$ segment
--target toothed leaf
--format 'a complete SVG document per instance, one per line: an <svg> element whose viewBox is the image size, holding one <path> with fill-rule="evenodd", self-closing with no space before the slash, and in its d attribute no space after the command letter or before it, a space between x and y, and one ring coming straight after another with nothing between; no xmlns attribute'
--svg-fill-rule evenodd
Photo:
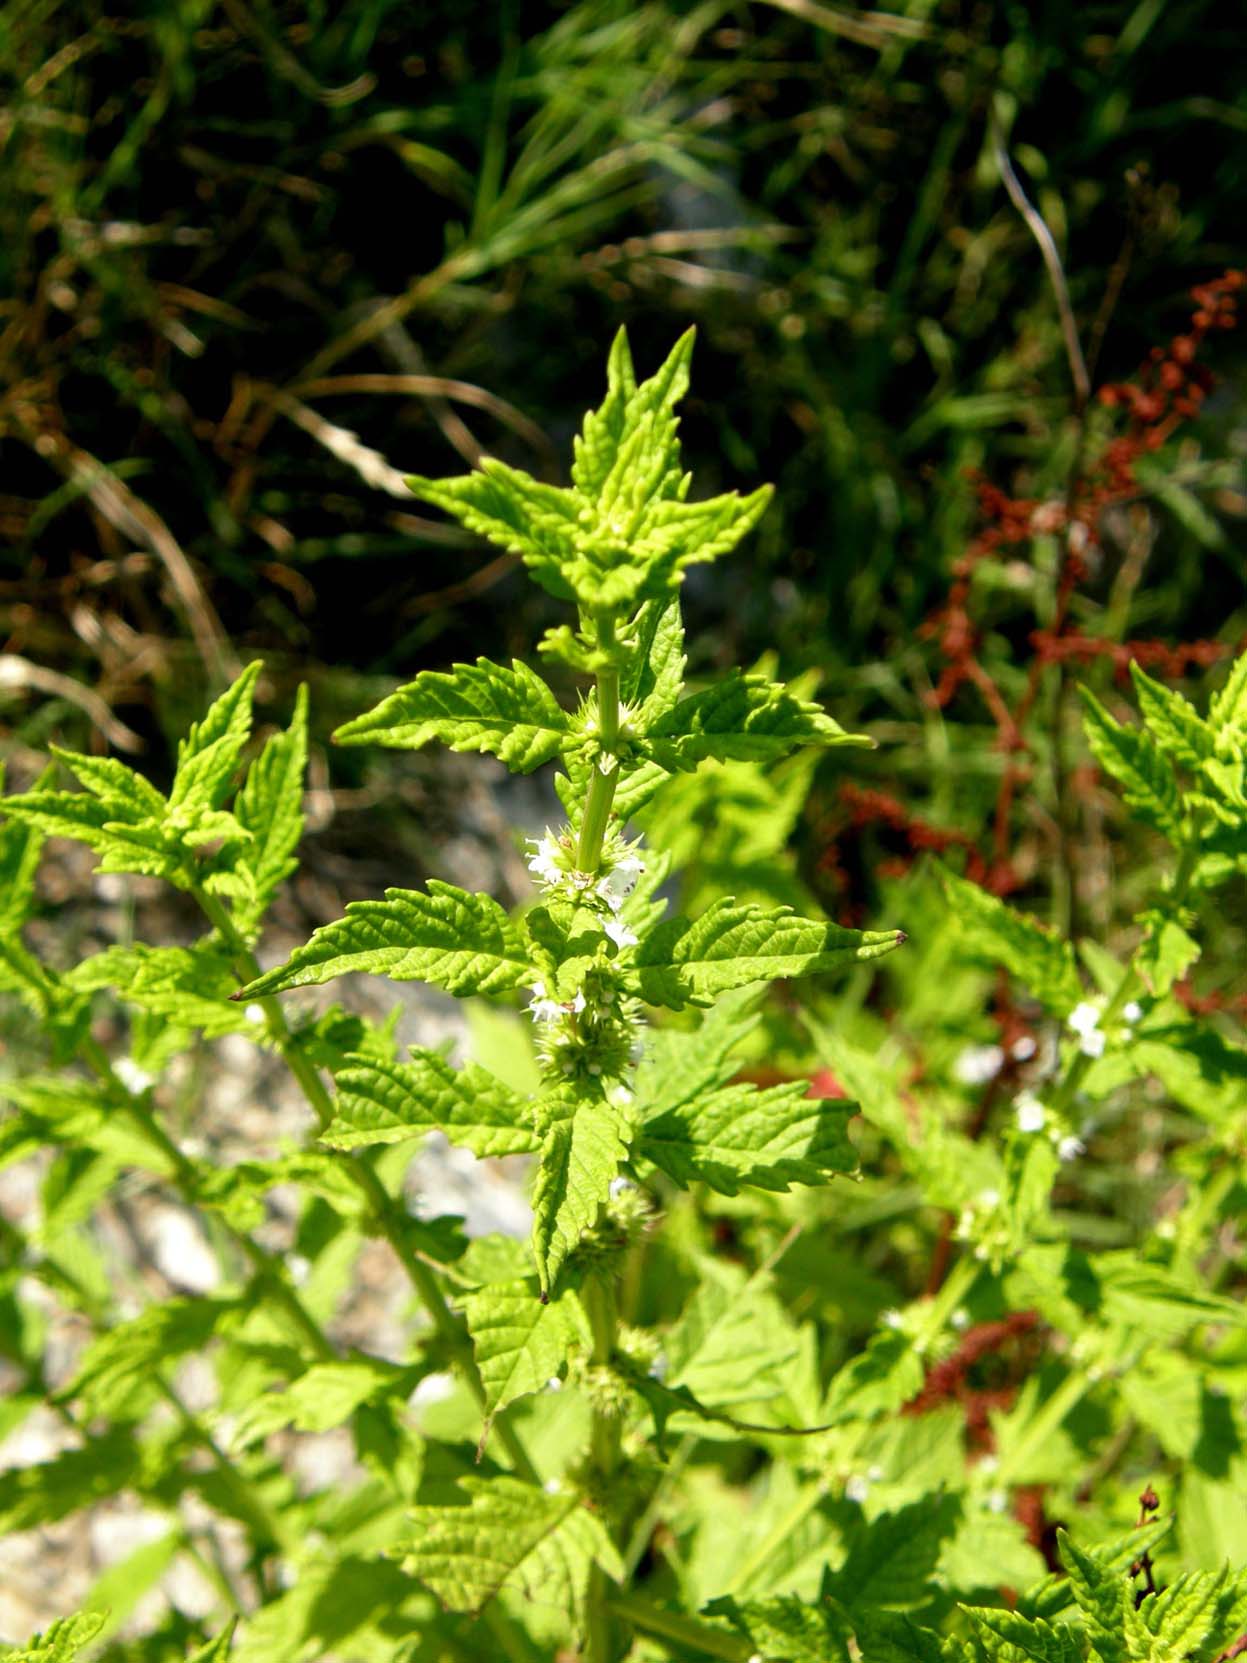
<svg viewBox="0 0 1247 1663"><path fill-rule="evenodd" d="M483 1068L471 1064L458 1071L436 1053L417 1049L408 1063L352 1057L337 1076L333 1119L319 1137L333 1148L345 1149L401 1141L440 1129L450 1142L482 1157L534 1151L540 1146L526 1101Z"/></svg>

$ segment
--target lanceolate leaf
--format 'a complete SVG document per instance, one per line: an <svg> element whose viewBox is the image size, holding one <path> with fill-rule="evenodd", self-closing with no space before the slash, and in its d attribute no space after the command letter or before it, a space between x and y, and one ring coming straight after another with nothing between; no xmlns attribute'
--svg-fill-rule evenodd
<svg viewBox="0 0 1247 1663"><path fill-rule="evenodd" d="M388 975L393 980L424 980L457 995L500 992L516 988L533 979L528 955L521 938L498 903L486 895L469 893L437 880L430 880L427 893L390 888L384 900L349 903L345 917L321 928L280 967L270 971L234 995L234 999L247 1000L301 986L322 983L342 974L357 972Z"/></svg>
<svg viewBox="0 0 1247 1663"><path fill-rule="evenodd" d="M461 752L490 752L514 771L526 773L555 757L570 738L570 720L543 681L520 660L513 660L510 670L481 657L474 665L459 664L449 673L423 672L372 710L337 729L335 742L347 744L374 743L394 748L417 748L435 739Z"/></svg>
<svg viewBox="0 0 1247 1663"><path fill-rule="evenodd" d="M533 1191L533 1246L542 1293L548 1293L569 1253L578 1245L582 1232L595 1222L600 1207L608 1197L610 1183L626 1155L625 1126L619 1111L601 1098L577 1102L546 1099L546 1104L554 1113L542 1143L539 1168Z"/></svg>
<svg viewBox="0 0 1247 1663"><path fill-rule="evenodd" d="M81 961L64 978L67 984L82 993L111 987L127 1000L176 1024L215 1037L232 1032L252 1032L257 1038L264 1030L249 1021L244 1010L229 1001L238 984L229 958L206 942L192 948L132 946L108 948Z"/></svg>
<svg viewBox="0 0 1247 1663"><path fill-rule="evenodd" d="M37 1636L27 1645L5 1653L5 1663L67 1663L94 1640L104 1626L107 1613L94 1611L80 1613L53 1622L43 1634Z"/></svg>
<svg viewBox="0 0 1247 1663"><path fill-rule="evenodd" d="M572 493L538 482L492 458L485 458L475 473L439 481L413 475L406 482L415 495L449 513L465 527L523 559L536 581L551 594L564 601L576 598L563 572L574 562L577 506Z"/></svg>
<svg viewBox="0 0 1247 1663"><path fill-rule="evenodd" d="M1177 785L1171 765L1157 743L1146 730L1126 727L1114 721L1086 688L1082 690L1086 710L1084 724L1090 746L1099 764L1121 784L1126 802L1146 822L1177 844L1181 838L1182 807Z"/></svg>
<svg viewBox="0 0 1247 1663"><path fill-rule="evenodd" d="M435 1128L442 1130L450 1142L469 1149L478 1156L496 1156L533 1151L540 1146L526 1102L492 1075L475 1064L458 1071L437 1053L418 1049L407 1063L354 1058L338 1074L334 1119L320 1136L322 1141L336 1148L353 1148L422 1136Z"/></svg>
<svg viewBox="0 0 1247 1663"><path fill-rule="evenodd" d="M170 795L170 806L175 809L218 809L228 793L252 724L252 697L262 664L256 661L246 667L231 686L214 704L179 744L177 769Z"/></svg>
<svg viewBox="0 0 1247 1663"><path fill-rule="evenodd" d="M772 761L801 746L871 746L869 736L848 734L818 706L759 675L747 675L734 671L713 687L681 701L635 744L636 752L672 770L690 770L706 759Z"/></svg>
<svg viewBox="0 0 1247 1663"><path fill-rule="evenodd" d="M1054 1014L1064 1018L1083 997L1071 945L1021 912L1016 911L978 886L944 871L941 876L954 921L974 955L992 964L1003 966Z"/></svg>
<svg viewBox="0 0 1247 1663"><path fill-rule="evenodd" d="M293 717L288 730L272 735L250 767L234 802L234 817L252 839L244 848L241 857L251 877L254 892L235 908L234 921L250 936L277 890L297 866L296 851L302 834L304 777L307 764L307 690L305 684L299 688Z"/></svg>
<svg viewBox="0 0 1247 1663"><path fill-rule="evenodd" d="M647 1119L640 1128L634 1152L652 1162L683 1187L697 1180L724 1194L735 1195L742 1186L783 1191L793 1184L818 1185L832 1174L856 1171L857 1155L847 1135L847 1122L857 1105L809 1097L805 1080L762 1090L746 1085L731 1086Z"/></svg>
<svg viewBox="0 0 1247 1663"><path fill-rule="evenodd" d="M636 645L632 648L627 666L621 677L620 694L624 703L636 711L635 724L638 732L648 732L677 705L682 688L685 664L684 633L678 596L648 601L639 613L635 629Z"/></svg>
<svg viewBox="0 0 1247 1663"><path fill-rule="evenodd" d="M821 973L851 962L876 958L900 945L906 938L900 930L861 932L799 917L786 908L771 911L755 905L739 906L729 898L718 901L694 922L681 917L662 923L640 945L623 969L624 981L649 1003L676 1009L740 987L779 978Z"/></svg>
<svg viewBox="0 0 1247 1663"><path fill-rule="evenodd" d="M1215 753L1215 736L1212 727L1199 716L1192 704L1179 693L1148 676L1137 663L1131 663L1131 672L1142 715L1150 734L1163 751L1183 766L1194 769Z"/></svg>
<svg viewBox="0 0 1247 1663"><path fill-rule="evenodd" d="M533 1603L579 1619L590 1569L596 1564L614 1579L623 1576L621 1563L601 1520L587 1509L578 1493L570 1487L550 1492L501 1474L491 1478L463 1477L457 1483L469 1499L467 1506L419 1506L412 1511L413 1536L395 1551L402 1553L404 1568L424 1582L451 1611L479 1611L505 1586Z"/></svg>

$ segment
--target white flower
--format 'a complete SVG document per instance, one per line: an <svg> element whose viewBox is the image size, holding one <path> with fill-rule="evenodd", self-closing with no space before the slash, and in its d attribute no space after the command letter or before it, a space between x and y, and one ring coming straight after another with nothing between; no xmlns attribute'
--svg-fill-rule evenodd
<svg viewBox="0 0 1247 1663"><path fill-rule="evenodd" d="M565 875L560 860L560 850L557 841L548 829L541 839L529 839L530 844L536 852L528 859L527 864L530 871L539 882L548 887L557 886Z"/></svg>
<svg viewBox="0 0 1247 1663"><path fill-rule="evenodd" d="M252 1003L247 1005L244 1010L245 1019L252 1024L259 1024L265 1020L265 1012L259 1004Z"/></svg>
<svg viewBox="0 0 1247 1663"><path fill-rule="evenodd" d="M1063 1162L1070 1162L1085 1152L1085 1145L1081 1139L1072 1135L1067 1135L1059 1140L1057 1147L1058 1158Z"/></svg>
<svg viewBox="0 0 1247 1663"><path fill-rule="evenodd" d="M866 1500L870 1486L869 1479L863 1474L853 1474L847 1480L844 1487L844 1495L847 1500L860 1504Z"/></svg>
<svg viewBox="0 0 1247 1663"><path fill-rule="evenodd" d="M1122 1012L1122 1016L1125 1023L1132 1025L1138 1022L1142 1015L1142 1008L1138 1002L1131 1000L1125 1005Z"/></svg>
<svg viewBox="0 0 1247 1663"><path fill-rule="evenodd" d="M1079 1049L1083 1055L1095 1059L1103 1055L1106 1043L1106 1037L1103 1031L1099 1029L1094 1029L1080 1036Z"/></svg>
<svg viewBox="0 0 1247 1663"><path fill-rule="evenodd" d="M635 1186L632 1181L622 1176L617 1176L609 1182L608 1193L612 1199L632 1190Z"/></svg>
<svg viewBox="0 0 1247 1663"><path fill-rule="evenodd" d="M1011 1057L1016 1061L1023 1062L1028 1061L1035 1056L1037 1049L1037 1043L1031 1035L1024 1035L1014 1042L1010 1050Z"/></svg>
<svg viewBox="0 0 1247 1663"><path fill-rule="evenodd" d="M563 1013L563 1007L556 1001L548 997L544 981L539 981L532 985L533 998L529 1007L530 1014L535 1021L551 1022L557 1020Z"/></svg>
<svg viewBox="0 0 1247 1663"><path fill-rule="evenodd" d="M953 1067L954 1076L965 1085L984 1085L999 1073L1005 1059L1002 1047L994 1045L968 1046L956 1058Z"/></svg>
<svg viewBox="0 0 1247 1663"><path fill-rule="evenodd" d="M1015 1118L1019 1130L1026 1133L1036 1133L1044 1128L1046 1113L1043 1103L1030 1091L1022 1091L1014 1101Z"/></svg>
<svg viewBox="0 0 1247 1663"><path fill-rule="evenodd" d="M902 1313L896 1309L888 1309L883 1312L880 1319L883 1325L890 1330L899 1330L903 1328L904 1320Z"/></svg>
<svg viewBox="0 0 1247 1663"><path fill-rule="evenodd" d="M995 1208L1000 1202L1000 1192L992 1186L982 1190L976 1198L976 1206L988 1210Z"/></svg>
<svg viewBox="0 0 1247 1663"><path fill-rule="evenodd" d="M988 1509L994 1513L1004 1513L1008 1505L1008 1497L1006 1491L1000 1488L995 1488L987 1495L986 1502Z"/></svg>
<svg viewBox="0 0 1247 1663"><path fill-rule="evenodd" d="M1070 1029L1084 1038L1099 1027L1101 1013L1098 1007L1086 1002L1080 1002L1071 1013L1067 1020Z"/></svg>
<svg viewBox="0 0 1247 1663"><path fill-rule="evenodd" d="M637 944L639 939L635 933L619 919L613 918L604 922L603 927L605 935L620 949Z"/></svg>

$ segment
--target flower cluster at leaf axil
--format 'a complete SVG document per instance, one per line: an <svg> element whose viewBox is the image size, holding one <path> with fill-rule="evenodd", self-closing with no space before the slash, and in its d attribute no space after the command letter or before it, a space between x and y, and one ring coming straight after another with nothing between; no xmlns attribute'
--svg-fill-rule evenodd
<svg viewBox="0 0 1247 1663"><path fill-rule="evenodd" d="M638 853L639 841L630 843L614 830L607 836L598 869L587 873L576 866L577 844L569 828L557 837L548 830L532 843L534 852L527 862L544 899L570 901L596 919L607 948L600 950L573 987L556 988L544 978L532 983L529 1012L538 1027L537 1048L541 1060L566 1077L583 1075L594 1081L624 1079L639 1057L640 1004L625 994L613 966L616 956L637 944L637 936L621 916L623 905L646 869Z"/></svg>

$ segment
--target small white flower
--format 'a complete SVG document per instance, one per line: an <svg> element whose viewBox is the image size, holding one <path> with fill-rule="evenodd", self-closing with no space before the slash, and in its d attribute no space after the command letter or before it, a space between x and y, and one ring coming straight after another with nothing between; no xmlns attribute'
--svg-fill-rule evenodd
<svg viewBox="0 0 1247 1663"><path fill-rule="evenodd" d="M622 1194L632 1190L635 1186L632 1181L622 1176L617 1176L609 1182L608 1191L611 1198L615 1198Z"/></svg>
<svg viewBox="0 0 1247 1663"><path fill-rule="evenodd" d="M563 1009L573 1014L578 1014L586 1009L586 998L583 990L578 990L569 1004L564 1005Z"/></svg>
<svg viewBox="0 0 1247 1663"><path fill-rule="evenodd" d="M970 1319L968 1311L962 1306L954 1310L949 1319L950 1323L954 1330L961 1331L969 1326Z"/></svg>
<svg viewBox="0 0 1247 1663"><path fill-rule="evenodd" d="M1019 1130L1026 1133L1034 1133L1043 1130L1046 1118L1046 1113L1043 1103L1030 1091L1022 1091L1014 1101L1014 1108L1016 1123Z"/></svg>
<svg viewBox="0 0 1247 1663"><path fill-rule="evenodd" d="M618 919L612 918L604 923L603 928L606 935L617 947L621 949L637 944L639 938L628 926Z"/></svg>
<svg viewBox="0 0 1247 1663"><path fill-rule="evenodd" d="M1101 1015L1098 1006L1082 1001L1076 1006L1067 1019L1068 1027L1074 1032L1084 1037L1098 1029Z"/></svg>
<svg viewBox="0 0 1247 1663"><path fill-rule="evenodd" d="M957 1057L953 1066L954 1075L961 1082L968 1085L979 1085L987 1083L999 1073L1005 1059L1002 1047L993 1044L966 1047Z"/></svg>
<svg viewBox="0 0 1247 1663"><path fill-rule="evenodd" d="M560 850L556 840L547 828L542 838L529 840L535 852L527 861L528 869L538 881L548 887L557 886L565 875L560 860Z"/></svg>
<svg viewBox="0 0 1247 1663"><path fill-rule="evenodd" d="M987 1507L994 1513L1001 1514L1006 1511L1008 1503L1007 1493L1002 1489L998 1488L992 1490L986 1498Z"/></svg>
<svg viewBox="0 0 1247 1663"><path fill-rule="evenodd" d="M1067 1135L1059 1140L1057 1147L1058 1158L1063 1162L1069 1163L1085 1152L1085 1145L1081 1139L1072 1135Z"/></svg>
<svg viewBox="0 0 1247 1663"><path fill-rule="evenodd" d="M1079 1042L1079 1049L1082 1054L1090 1058L1097 1059L1103 1055L1106 1043L1106 1037L1103 1031L1099 1029L1094 1029L1081 1035Z"/></svg>
<svg viewBox="0 0 1247 1663"><path fill-rule="evenodd" d="M982 1190L976 1198L976 1205L984 1209L989 1210L996 1207L1000 1200L999 1191L993 1187L989 1187Z"/></svg>
<svg viewBox="0 0 1247 1663"><path fill-rule="evenodd" d="M265 1012L260 1005L253 1003L247 1005L244 1010L245 1019L252 1024L262 1023L265 1019Z"/></svg>
<svg viewBox="0 0 1247 1663"><path fill-rule="evenodd" d="M614 754L603 752L597 760L597 771L604 776L609 776L615 769L618 763L618 759Z"/></svg>
<svg viewBox="0 0 1247 1663"><path fill-rule="evenodd" d="M546 1390L550 1392L557 1392L562 1390L563 1386L562 1380L557 1376L551 1376L546 1383Z"/></svg>
<svg viewBox="0 0 1247 1663"><path fill-rule="evenodd" d="M1123 1021L1130 1026L1139 1021L1143 1013L1139 1002L1131 1000L1125 1005L1122 1012Z"/></svg>
<svg viewBox="0 0 1247 1663"><path fill-rule="evenodd" d="M543 1489L547 1494L556 1495L560 1493L562 1489L562 1485L561 1480L557 1477L550 1477L545 1480L543 1484Z"/></svg>
<svg viewBox="0 0 1247 1663"><path fill-rule="evenodd" d="M532 988L533 998L528 1009L534 1021L552 1022L558 1020L563 1013L563 1007L556 1001L548 997L544 981L537 981Z"/></svg>
<svg viewBox="0 0 1247 1663"><path fill-rule="evenodd" d="M626 853L613 864L610 871L601 878L596 885L597 893L608 902L613 911L618 911L623 901L632 891L645 869L644 864L635 853Z"/></svg>
<svg viewBox="0 0 1247 1663"><path fill-rule="evenodd" d="M649 1377L661 1382L665 1380L668 1370L668 1362L665 1354L659 1352L648 1371Z"/></svg>
<svg viewBox="0 0 1247 1663"><path fill-rule="evenodd" d="M633 1100L633 1094L628 1087L622 1084L618 1084L611 1089L608 1095L610 1100L614 1105L622 1107L629 1105ZM612 1182L619 1182L622 1180L616 1180Z"/></svg>
<svg viewBox="0 0 1247 1663"><path fill-rule="evenodd" d="M863 1474L853 1474L847 1480L844 1487L844 1495L847 1500L860 1504L866 1500L870 1486L869 1479Z"/></svg>
<svg viewBox="0 0 1247 1663"><path fill-rule="evenodd" d="M892 1330L900 1330L903 1326L904 1321L902 1313L895 1309L888 1309L882 1313L880 1320L885 1327Z"/></svg>
<svg viewBox="0 0 1247 1663"><path fill-rule="evenodd" d="M1024 1035L1015 1041L1011 1047L1010 1053L1013 1060L1023 1062L1031 1060L1037 1052L1037 1043L1031 1035Z"/></svg>

